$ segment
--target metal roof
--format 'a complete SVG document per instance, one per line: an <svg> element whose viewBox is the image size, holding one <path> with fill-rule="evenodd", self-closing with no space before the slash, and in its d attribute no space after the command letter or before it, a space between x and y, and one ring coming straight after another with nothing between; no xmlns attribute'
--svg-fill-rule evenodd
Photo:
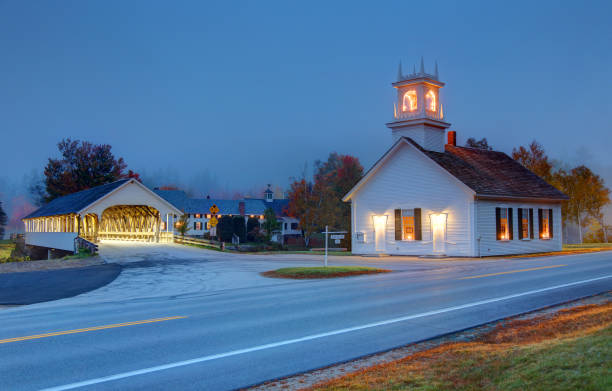
<svg viewBox="0 0 612 391"><path fill-rule="evenodd" d="M57 198L51 201L23 218L27 219L46 216L64 215L66 214L77 213L94 202L122 185L131 180L132 179L125 179L81 191Z"/></svg>

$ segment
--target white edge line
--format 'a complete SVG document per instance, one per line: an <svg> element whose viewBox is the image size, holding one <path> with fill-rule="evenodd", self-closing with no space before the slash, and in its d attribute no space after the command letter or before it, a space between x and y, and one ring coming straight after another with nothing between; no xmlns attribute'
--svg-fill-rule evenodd
<svg viewBox="0 0 612 391"><path fill-rule="evenodd" d="M567 287L596 281L612 277L612 275L605 276L524 292L475 302L412 315L404 316L358 326L331 331L278 342L272 343L211 355L191 359L117 374L44 389L40 391L62 391L126 378L169 369L243 354L298 343L346 333L395 323L439 314L511 299L523 296L530 295Z"/></svg>

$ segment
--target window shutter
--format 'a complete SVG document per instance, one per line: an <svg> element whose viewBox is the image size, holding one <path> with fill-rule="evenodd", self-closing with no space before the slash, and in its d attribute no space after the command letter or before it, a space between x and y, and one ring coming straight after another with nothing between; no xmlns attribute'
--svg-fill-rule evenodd
<svg viewBox="0 0 612 391"><path fill-rule="evenodd" d="M554 227L553 220L553 209L549 209L549 237L552 239L554 237L553 232L553 225Z"/></svg>
<svg viewBox="0 0 612 391"><path fill-rule="evenodd" d="M509 240L513 240L513 208L508 208L508 220Z"/></svg>
<svg viewBox="0 0 612 391"><path fill-rule="evenodd" d="M196 222L194 222L193 225L194 227L194 231L196 228Z"/></svg>
<svg viewBox="0 0 612 391"><path fill-rule="evenodd" d="M530 228L529 226L530 238L533 239L534 237L534 225L533 220L534 222L533 215L533 208L530 208L529 211L529 222Z"/></svg>
<svg viewBox="0 0 612 391"><path fill-rule="evenodd" d="M501 213L501 208L497 207L495 212L496 216L496 238L497 240L501 240L501 221L500 217Z"/></svg>
<svg viewBox="0 0 612 391"><path fill-rule="evenodd" d="M542 237L543 232L542 225L543 218L542 213L542 209L538 209L538 221L539 235L539 239L543 238Z"/></svg>
<svg viewBox="0 0 612 391"><path fill-rule="evenodd" d="M402 228L401 213L401 209L395 209L395 240L397 241L401 241L402 239Z"/></svg>
<svg viewBox="0 0 612 391"><path fill-rule="evenodd" d="M421 208L414 208L414 212L415 232L415 240L422 240L422 231L421 212Z"/></svg>
<svg viewBox="0 0 612 391"><path fill-rule="evenodd" d="M517 218L518 224L518 239L521 240L523 239L523 209L518 207L517 212L518 220Z"/></svg>

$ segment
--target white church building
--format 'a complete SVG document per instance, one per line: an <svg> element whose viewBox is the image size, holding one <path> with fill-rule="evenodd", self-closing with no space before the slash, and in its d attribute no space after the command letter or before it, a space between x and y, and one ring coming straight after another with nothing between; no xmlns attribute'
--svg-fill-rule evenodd
<svg viewBox="0 0 612 391"><path fill-rule="evenodd" d="M420 71L405 76L400 68L397 81L391 84L397 91L393 120L385 125L391 130L392 145L342 200L351 204L353 254L483 256L557 251L562 249L561 202L569 198L504 153L456 146L456 132L446 130L451 126L445 119L439 91L445 86L439 79L437 65L434 74L426 73L421 59Z"/></svg>

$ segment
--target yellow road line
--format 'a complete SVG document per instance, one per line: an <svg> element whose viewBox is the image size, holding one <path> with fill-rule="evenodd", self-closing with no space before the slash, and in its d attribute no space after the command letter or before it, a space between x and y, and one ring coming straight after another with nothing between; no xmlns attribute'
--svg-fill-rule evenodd
<svg viewBox="0 0 612 391"><path fill-rule="evenodd" d="M523 272L539 270L546 269L562 267L566 266L568 265L554 265L550 266L546 266L533 268L523 269L511 271L501 272L481 275L473 276L466 277L460 278L461 280L466 279L470 279L481 278L500 275L516 273Z"/></svg>
<svg viewBox="0 0 612 391"><path fill-rule="evenodd" d="M64 335L73 334L106 329L145 324L185 318L187 316L173 316L169 317L152 319L137 321L90 327L86 328L62 331L53 332L42 334L27 336L11 338L0 340L0 344L28 340Z"/></svg>

